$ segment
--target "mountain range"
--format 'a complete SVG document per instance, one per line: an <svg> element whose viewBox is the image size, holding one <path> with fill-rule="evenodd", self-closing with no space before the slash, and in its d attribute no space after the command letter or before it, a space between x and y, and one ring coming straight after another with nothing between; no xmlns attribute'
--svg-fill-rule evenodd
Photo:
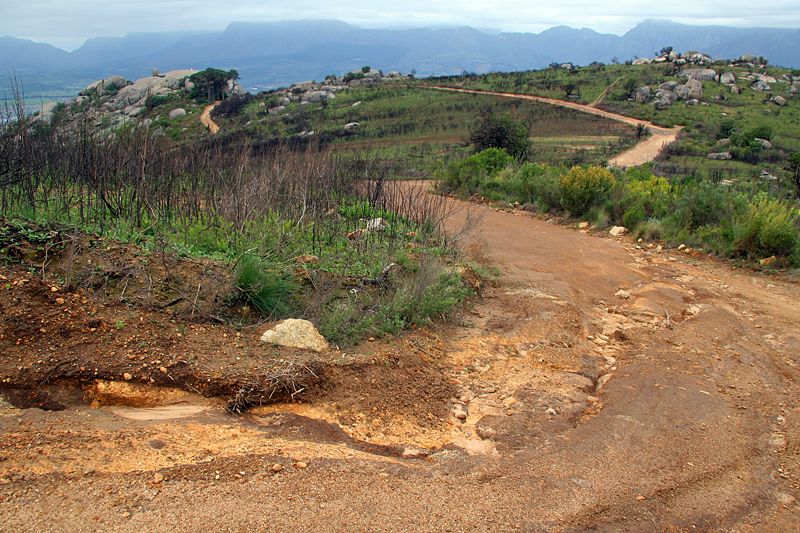
<svg viewBox="0 0 800 533"><path fill-rule="evenodd" d="M0 37L0 71L7 75L0 82L0 90L6 89L14 75L23 82L26 96L72 95L93 81L118 74L131 80L149 75L154 67L162 71L190 68L201 70L211 66L225 70L235 69L240 73L242 85L252 91L314 79L320 80L330 73L340 75L366 65L386 71L416 72L417 76L448 75L468 72L512 71L544 68L553 62L570 62L577 65L652 56L663 47L671 46L678 51L696 50L713 57L735 58L747 53L768 58L771 64L800 69L800 29L738 28L719 26L689 26L665 20L647 19L622 36L560 26L537 33L485 33L469 27L432 29L379 30L365 29L335 20L317 20L270 22L233 22L222 32L178 32L130 33L122 37L101 37L89 39L78 49L68 52L50 45L7 36Z"/></svg>

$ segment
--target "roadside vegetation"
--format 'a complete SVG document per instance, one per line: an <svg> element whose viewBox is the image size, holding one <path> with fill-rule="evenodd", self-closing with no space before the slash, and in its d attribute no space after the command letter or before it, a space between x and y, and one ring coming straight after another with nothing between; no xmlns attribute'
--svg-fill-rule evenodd
<svg viewBox="0 0 800 533"><path fill-rule="evenodd" d="M96 282L96 270L72 262L79 233L139 246L142 265L162 265L157 273L108 276L104 287L118 286L124 295L134 281L142 290L137 302L158 307L173 306L198 317L242 325L291 316L311 319L331 342L345 344L444 317L470 293L460 278L455 236L441 232L448 205L445 195L432 198L424 185L400 184L397 177L437 181L440 192L590 223L597 230L620 224L644 241L681 244L753 264L766 258L770 268L800 267L799 212L800 125L797 120L797 95L788 96L784 107L771 104L767 95L748 89L733 99L715 82L704 82L703 105L675 104L662 110L629 99L637 86L677 79L671 65L591 65L586 67L401 81L351 87L322 102L301 102L292 89L226 98L212 113L222 132L210 137L198 121L205 101L216 97L229 73L209 69L195 76L191 94L149 97L143 120L123 123L111 134L98 135L96 123L80 119L101 111L105 95L92 95L74 108L57 107L52 127L27 119L3 124L0 142L0 204L4 218L0 238L2 260L43 272L57 249L69 258L61 275L74 287ZM510 98L432 90L422 84L545 96L586 103L665 126L683 125L681 137L649 165L623 170L606 168L607 161L648 134L646 129L569 109ZM36 257L14 255L21 239L41 245ZM191 261L201 274L188 276L174 265ZM706 156L725 147L732 159L712 160ZM790 71L769 67L771 76L792 75Z"/></svg>
<svg viewBox="0 0 800 533"><path fill-rule="evenodd" d="M331 342L347 345L369 336L392 333L445 316L470 293L459 275L453 242L440 231L446 213L446 199L428 195L425 189L389 181L393 173L389 162L342 153L338 154L312 144L299 149L276 143L269 152L244 142L232 143L220 136L177 146L168 135L155 137L145 129L121 129L111 138L96 138L89 127L78 131L21 121L4 125L0 145L0 204L4 216L0 228L0 261L22 265L38 276L58 276L70 291L100 288L108 295L155 308L183 309L185 315L237 325L289 317L311 319ZM106 247L109 251L125 244L131 250L105 266L78 261L83 248ZM60 254L62 266L56 270L54 261Z"/></svg>

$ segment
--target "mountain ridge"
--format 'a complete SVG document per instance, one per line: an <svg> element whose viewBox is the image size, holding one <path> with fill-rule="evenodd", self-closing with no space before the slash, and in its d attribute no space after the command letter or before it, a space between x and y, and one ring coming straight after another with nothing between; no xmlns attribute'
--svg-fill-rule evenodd
<svg viewBox="0 0 800 533"><path fill-rule="evenodd" d="M418 28L395 30L366 29L337 20L262 22L232 22L222 31L133 32L121 37L100 37L89 39L78 49L68 52L49 45L8 36L0 37L0 69L17 74L26 80L26 89L43 94L61 91L68 94L95 80L117 73L131 80L147 75L154 67L164 71L183 68L203 69L209 66L238 70L245 85L253 89L282 86L306 79L320 79L334 71L360 68L366 60L385 70L416 71L419 76L459 74L463 71L478 72L541 69L553 62L579 64L650 57L663 46L673 46L677 51L697 50L714 57L738 57L746 53L767 57L773 64L800 68L800 30L773 28L739 28L720 26L690 26L666 20L646 19L623 35L603 34L589 28L576 29L566 26L555 26L539 33L503 32L492 35L470 27Z"/></svg>

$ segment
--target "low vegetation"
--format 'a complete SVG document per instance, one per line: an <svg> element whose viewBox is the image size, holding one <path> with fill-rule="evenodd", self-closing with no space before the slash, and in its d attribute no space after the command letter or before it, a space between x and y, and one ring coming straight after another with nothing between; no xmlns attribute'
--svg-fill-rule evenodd
<svg viewBox="0 0 800 533"><path fill-rule="evenodd" d="M775 255L770 267L800 267L798 207L800 155L797 96L787 96L786 106L773 105L768 96L749 89L734 99L717 82L703 82L703 105L676 104L662 109L630 100L637 87L677 79L674 67L594 64L586 67L399 81L350 87L319 103L300 102L293 89L227 98L213 112L222 133L210 137L199 124L200 100L216 99L230 73L211 69L196 74L191 94L151 97L143 116L148 122L124 122L111 134L100 135L83 117L102 108L102 94L68 109L57 107L52 127L25 119L3 124L0 142L0 203L4 215L1 258L8 262L34 261L13 255L13 240L24 234L99 235L139 246L145 258L184 257L212 261L230 271L230 285L201 302L203 279L179 280L180 273L164 267L160 283L191 303L186 312L238 324L292 316L310 318L331 341L344 344L372 335L390 333L446 315L469 294L462 281L452 238L442 234L441 222L447 214L446 198L427 195L425 187L397 183L396 178L435 179L441 192L592 222L596 229L622 224L644 241L667 241L754 263ZM681 137L649 165L625 170L605 168L608 159L649 134L645 125L633 126L570 109L509 98L432 90L417 85L436 85L554 97L594 105L657 124L683 126ZM732 158L712 161L708 154L725 149ZM165 293L146 301L166 306L171 299ZM78 285L90 278L67 274L65 281ZM769 67L767 74L782 76L789 71ZM75 244L75 238L64 237L58 245ZM746 66L731 70L741 77Z"/></svg>

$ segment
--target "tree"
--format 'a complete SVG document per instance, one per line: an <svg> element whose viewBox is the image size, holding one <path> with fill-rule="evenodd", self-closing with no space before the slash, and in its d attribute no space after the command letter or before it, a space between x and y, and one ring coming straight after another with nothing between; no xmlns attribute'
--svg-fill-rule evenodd
<svg viewBox="0 0 800 533"><path fill-rule="evenodd" d="M494 148L505 149L508 154L520 160L526 159L530 151L529 132L527 128L519 122L514 120L507 115L499 116L488 109L484 109L476 123L471 130L469 142L475 147L476 151L480 152L488 148Z"/></svg>
<svg viewBox="0 0 800 533"><path fill-rule="evenodd" d="M226 72L222 70L209 67L205 70L194 74L189 78L198 88L202 87L205 91L208 101L213 102L222 96L224 87L228 80L235 80L239 78L238 72L234 69ZM193 96L200 95L198 90L198 94Z"/></svg>
<svg viewBox="0 0 800 533"><path fill-rule="evenodd" d="M573 83L569 82L562 84L562 88L566 93L567 97L571 96L577 89L577 86Z"/></svg>

